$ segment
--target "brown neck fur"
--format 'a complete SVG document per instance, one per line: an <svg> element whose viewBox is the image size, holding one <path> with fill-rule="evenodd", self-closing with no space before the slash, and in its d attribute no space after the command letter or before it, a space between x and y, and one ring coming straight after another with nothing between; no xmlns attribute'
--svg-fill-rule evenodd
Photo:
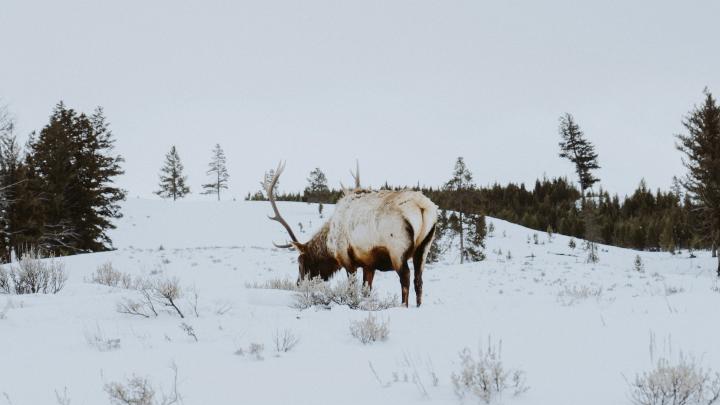
<svg viewBox="0 0 720 405"><path fill-rule="evenodd" d="M305 259L312 273L312 276L319 276L326 280L340 268L340 267L332 252L330 252L327 245L327 241L329 229L329 224L325 223L321 229L305 244Z"/></svg>

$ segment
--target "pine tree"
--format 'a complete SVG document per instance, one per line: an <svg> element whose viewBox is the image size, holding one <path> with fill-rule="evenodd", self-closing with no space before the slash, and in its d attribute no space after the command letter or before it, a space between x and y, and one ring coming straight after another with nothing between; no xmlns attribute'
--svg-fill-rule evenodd
<svg viewBox="0 0 720 405"><path fill-rule="evenodd" d="M670 217L666 217L662 224L662 230L660 234L659 240L660 246L663 250L670 253L675 254L675 239L673 225Z"/></svg>
<svg viewBox="0 0 720 405"><path fill-rule="evenodd" d="M18 228L17 214L18 210L18 190L23 184L23 173L19 147L14 134L14 121L6 107L0 106L0 236L0 257L7 263L10 259L12 250L16 243Z"/></svg>
<svg viewBox="0 0 720 405"><path fill-rule="evenodd" d="M434 264L440 260L447 249L446 235L449 227L449 219L446 210L441 210L435 226L435 234L433 242L430 247L427 257L427 261Z"/></svg>
<svg viewBox="0 0 720 405"><path fill-rule="evenodd" d="M452 215L449 222L450 228L459 235L461 258L461 264L469 255L469 249L477 249L472 246L466 246L467 241L474 239L475 235L480 235L484 238L485 233L484 222L484 217L482 218L483 222L483 230L473 231L476 233L469 238L465 234L467 226L472 226L476 222L476 218L467 218L469 213L471 194L475 187L471 173L467 167L462 157L458 157L454 169L452 177L445 185L444 190L449 192L450 199L449 206L457 212L457 215Z"/></svg>
<svg viewBox="0 0 720 405"><path fill-rule="evenodd" d="M684 153L683 163L688 172L682 182L693 203L700 211L700 224L703 228L700 232L710 236L713 246L717 246L720 227L720 107L708 89L704 89L705 99L703 104L694 108L683 121L683 125L688 133L676 135L679 141L677 148ZM717 270L718 277L720 277L720 257Z"/></svg>
<svg viewBox="0 0 720 405"><path fill-rule="evenodd" d="M584 202L585 194L585 190L600 180L592 175L592 170L600 169L597 160L598 155L595 151L593 144L589 142L571 114L567 113L560 118L560 122L559 131L562 139L559 144L560 148L560 157L569 159L575 165L581 189L581 197Z"/></svg>
<svg viewBox="0 0 720 405"><path fill-rule="evenodd" d="M226 165L226 158L224 152L219 144L216 144L212 153L212 159L209 164L209 168L206 174L212 176L212 182L202 186L204 190L201 194L217 194L217 200L220 201L221 194L221 190L228 188L228 184L229 176Z"/></svg>
<svg viewBox="0 0 720 405"><path fill-rule="evenodd" d="M471 261L479 261L484 260L485 256L484 251L484 241L486 230L485 218L483 215L470 213L465 215L462 220L465 231L463 235L465 239L463 243L461 243L461 256L464 260Z"/></svg>
<svg viewBox="0 0 720 405"><path fill-rule="evenodd" d="M190 189L186 184L187 178L183 173L184 168L179 155L174 144L166 157L165 164L161 170L159 190L154 193L163 198L172 198L174 201L185 196L190 193Z"/></svg>
<svg viewBox="0 0 720 405"><path fill-rule="evenodd" d="M78 223L78 237L83 250L96 251L106 250L111 247L112 242L104 231L115 228L111 220L121 217L119 202L125 199L126 192L114 185L114 178L124 173L120 165L125 161L121 156L114 153L114 146L115 140L107 122L102 108L98 107L84 126L85 130L80 132L79 145L75 160L78 167L78 178L84 198L77 210L75 223Z"/></svg>
<svg viewBox="0 0 720 405"><path fill-rule="evenodd" d="M304 191L304 196L307 202L318 203L328 202L330 191L328 187L326 175L322 172L320 168L316 168L310 172L308 179L307 177L308 185Z"/></svg>
<svg viewBox="0 0 720 405"><path fill-rule="evenodd" d="M5 262L10 261L13 252L18 252L24 247L34 244L35 240L31 231L36 228L35 217L41 206L41 202L31 191L28 180L28 168L25 163L21 148L14 134L10 134L0 137L0 181L2 189L3 207L3 224L2 224L4 247L2 258Z"/></svg>
<svg viewBox="0 0 720 405"><path fill-rule="evenodd" d="M55 108L48 124L42 129L37 137L32 136L28 144L27 167L28 192L23 202L29 211L26 236L50 251L62 254L105 250L111 248L111 242L105 231L113 228L112 219L120 217L118 202L124 199L126 193L113 185L113 178L123 173L120 164L123 160L120 156L112 154L114 141L101 107L90 117L76 112L60 102Z"/></svg>

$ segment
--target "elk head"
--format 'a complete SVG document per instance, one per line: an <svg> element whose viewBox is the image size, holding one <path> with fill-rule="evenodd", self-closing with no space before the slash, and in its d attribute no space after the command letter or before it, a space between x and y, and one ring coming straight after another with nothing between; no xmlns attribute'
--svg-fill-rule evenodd
<svg viewBox="0 0 720 405"><path fill-rule="evenodd" d="M309 278L322 277L325 281L336 271L340 268L339 264L332 254L329 253L327 246L327 237L328 225L326 224L306 243L299 242L291 228L281 215L276 204L274 193L274 188L285 167L284 163L280 162L272 178L268 181L264 183L264 187L274 212L274 216L267 216L272 220L279 222L286 230L290 236L291 242L284 244L278 244L273 241L273 245L278 248L295 248L299 253L298 259L299 273L298 283L304 278Z"/></svg>

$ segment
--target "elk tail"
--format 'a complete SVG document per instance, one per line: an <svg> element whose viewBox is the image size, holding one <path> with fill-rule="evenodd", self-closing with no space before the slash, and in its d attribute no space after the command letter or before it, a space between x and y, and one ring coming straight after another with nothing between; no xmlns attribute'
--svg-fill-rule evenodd
<svg viewBox="0 0 720 405"><path fill-rule="evenodd" d="M415 248L421 245L427 236L432 230L436 223L437 219L437 206L431 201L423 196L417 204L421 214L421 223L419 231L415 235Z"/></svg>

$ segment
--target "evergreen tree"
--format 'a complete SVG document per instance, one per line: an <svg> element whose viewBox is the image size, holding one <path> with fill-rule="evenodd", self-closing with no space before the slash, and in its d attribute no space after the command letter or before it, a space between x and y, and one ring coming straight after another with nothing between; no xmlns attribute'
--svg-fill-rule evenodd
<svg viewBox="0 0 720 405"><path fill-rule="evenodd" d="M76 112L60 102L55 108L48 124L42 129L37 137L32 136L29 142L29 153L27 157L29 198L24 203L28 205L31 212L29 216L28 236L50 251L62 254L105 250L111 248L111 242L105 231L114 227L111 220L120 217L118 202L124 199L126 193L113 185L113 178L123 173L120 164L123 160L120 156L112 154L114 141L101 107L90 117ZM35 196L42 202L39 208Z"/></svg>
<svg viewBox="0 0 720 405"><path fill-rule="evenodd" d="M683 121L683 125L688 133L677 135L679 142L677 148L684 153L683 164L689 170L682 183L692 200L693 205L700 210L700 224L702 228L701 232L710 236L713 246L717 246L718 234L720 227L720 108L709 90L705 89L705 99L703 104L694 108ZM720 260L719 258L717 272L720 278Z"/></svg>
<svg viewBox="0 0 720 405"><path fill-rule="evenodd" d="M484 241L486 230L485 218L483 215L470 213L463 216L463 227L465 231L463 235L465 239L461 244L461 256L464 260L471 261L479 261L484 260Z"/></svg>
<svg viewBox="0 0 720 405"><path fill-rule="evenodd" d="M674 234L673 223L672 219L670 217L666 217L663 221L662 226L662 230L659 236L659 244L662 249L673 254L675 253L675 246L676 246Z"/></svg>
<svg viewBox="0 0 720 405"><path fill-rule="evenodd" d="M569 159L575 166L581 189L581 197L584 201L585 195L585 190L589 188L594 184L600 180L592 175L592 171L599 168L597 160L598 155L595 151L594 146L586 138L579 126L574 120L571 114L567 113L560 118L559 131L562 139L559 144L560 148L560 157Z"/></svg>
<svg viewBox="0 0 720 405"><path fill-rule="evenodd" d="M204 190L201 194L217 194L217 200L220 201L221 189L228 189L228 184L229 176L226 165L226 158L224 152L219 144L216 144L212 153L212 159L209 164L209 168L206 174L212 176L212 182L202 186Z"/></svg>
<svg viewBox="0 0 720 405"><path fill-rule="evenodd" d="M0 198L2 198L2 221L3 245L1 255L3 261L9 262L13 251L17 252L21 247L33 244L33 239L28 237L27 230L33 228L33 207L39 207L36 202L28 187L27 168L23 159L22 152L14 134L7 133L0 136L0 191Z"/></svg>
<svg viewBox="0 0 720 405"><path fill-rule="evenodd" d="M435 263L439 261L447 250L449 246L447 239L447 236L449 228L449 218L446 210L440 210L435 227L435 233L433 242L430 247L427 257L427 261L431 263Z"/></svg>
<svg viewBox="0 0 720 405"><path fill-rule="evenodd" d="M17 196L17 190L21 185L22 181L21 170L22 165L19 148L14 133L14 121L6 107L0 105L0 236L0 256L4 262L9 261L15 241L17 232L17 225L16 216L18 203Z"/></svg>
<svg viewBox="0 0 720 405"><path fill-rule="evenodd" d="M328 202L330 191L328 187L326 175L322 172L320 168L316 168L310 172L308 179L307 177L308 185L304 191L304 196L307 202L318 203Z"/></svg>
<svg viewBox="0 0 720 405"><path fill-rule="evenodd" d="M102 108L98 107L89 118L89 125L81 132L79 141L80 147L75 160L78 167L78 178L84 198L77 210L74 223L78 223L78 237L83 250L96 251L105 250L110 247L112 242L104 231L115 228L111 220L121 217L119 202L125 199L127 193L114 185L114 178L124 173L120 165L125 161L121 156L114 153L114 146L115 140L107 122Z"/></svg>
<svg viewBox="0 0 720 405"><path fill-rule="evenodd" d="M468 226L472 227L476 220L475 218L468 218L472 192L475 188L472 176L462 157L458 157L454 168L452 177L444 186L445 191L450 192L451 200L447 201L450 208L457 212L451 216L450 225L450 229L459 235L461 258L461 263L470 256L468 251L475 248L466 245L468 241L474 239L474 235L469 237L465 233ZM483 231L473 231L477 234L481 234L484 237L485 232L483 216Z"/></svg>
<svg viewBox="0 0 720 405"><path fill-rule="evenodd" d="M165 164L161 170L159 189L156 194L163 198L172 198L174 201L185 196L190 193L190 189L186 184L187 178L183 173L184 168L179 155L174 144L166 156Z"/></svg>

